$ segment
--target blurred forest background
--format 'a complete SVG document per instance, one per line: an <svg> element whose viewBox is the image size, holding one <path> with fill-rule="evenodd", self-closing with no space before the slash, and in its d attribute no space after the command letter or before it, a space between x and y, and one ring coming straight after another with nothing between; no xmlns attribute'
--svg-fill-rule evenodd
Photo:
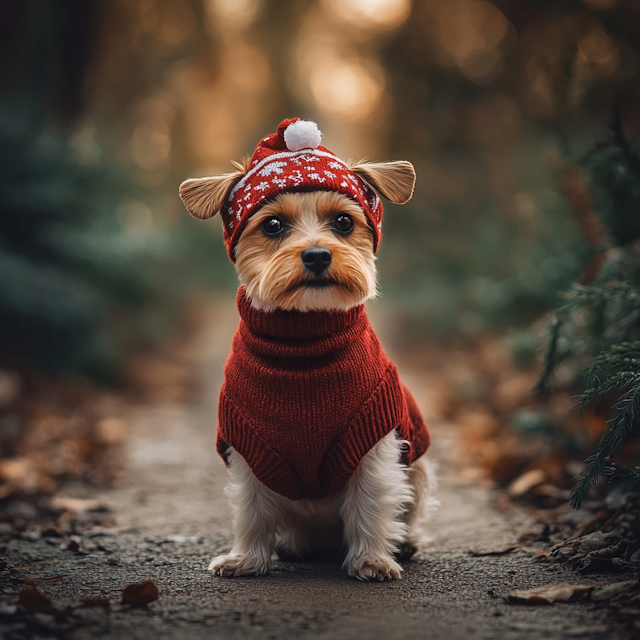
<svg viewBox="0 0 640 640"><path fill-rule="evenodd" d="M77 0L5 0L0 6L0 428L2 455L0 495L55 486L58 478L96 474L95 457L124 436L112 395L94 403L96 390L132 383L132 354L150 354L187 325L199 291L216 289L231 297L237 282L225 252L218 220L203 223L190 218L177 197L183 179L224 172L285 116L316 120L328 147L343 157L412 161L418 176L415 197L404 208L387 204L379 262L382 295L377 308L396 319L395 349L426 375L437 411L457 424L483 470L518 497L527 496L548 508L564 504L577 466L603 435L613 402L585 417L569 412L584 366L605 348L637 339L640 291L635 303L637 267L612 272L634 256L640 229L640 165L633 137L640 127L640 0ZM541 358L548 323L575 281L592 288L557 321L538 401L530 391L543 370ZM628 287L613 304L604 294L613 280ZM584 320L599 290L600 324ZM34 408L33 397L44 397L46 409ZM61 392L60 374L72 376ZM623 427L635 426L635 412Z"/></svg>

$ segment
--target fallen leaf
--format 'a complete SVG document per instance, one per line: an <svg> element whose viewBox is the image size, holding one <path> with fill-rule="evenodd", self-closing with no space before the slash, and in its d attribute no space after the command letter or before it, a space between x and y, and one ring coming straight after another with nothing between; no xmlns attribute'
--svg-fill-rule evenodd
<svg viewBox="0 0 640 640"><path fill-rule="evenodd" d="M67 574L54 575L56 576L37 578L33 578L25 577L24 582L28 584L34 584L42 582L54 581L59 580L63 578L68 577Z"/></svg>
<svg viewBox="0 0 640 640"><path fill-rule="evenodd" d="M532 469L515 479L509 486L507 490L511 497L520 497L525 495L535 487L540 485L546 481L546 473L541 469Z"/></svg>
<svg viewBox="0 0 640 640"><path fill-rule="evenodd" d="M572 597L583 595L589 592L594 588L593 585L578 585L567 583L550 584L535 588L526 590L519 590L509 593L507 597L507 602L514 604L547 605L556 602L568 602Z"/></svg>
<svg viewBox="0 0 640 640"><path fill-rule="evenodd" d="M638 580L629 580L620 582L601 585L596 585L591 593L590 597L591 601L602 601L609 600L632 591L638 584Z"/></svg>
<svg viewBox="0 0 640 640"><path fill-rule="evenodd" d="M16 458L8 458L0 462L0 478L6 482L8 486L6 489L3 485L2 491L10 493L12 489L17 489L28 494L33 494L37 492L39 485L40 474L34 461L27 457L18 457Z"/></svg>
<svg viewBox="0 0 640 640"><path fill-rule="evenodd" d="M144 582L130 585L123 588L122 604L138 607L142 607L158 599L159 596L157 587L153 581L149 580Z"/></svg>
<svg viewBox="0 0 640 640"><path fill-rule="evenodd" d="M172 535L166 537L160 544L164 542L171 543L179 544L188 543L198 543L200 540L199 536L190 536L176 535Z"/></svg>
<svg viewBox="0 0 640 640"><path fill-rule="evenodd" d="M35 587L22 589L19 594L18 605L26 611L33 613L51 613L54 609L52 602L49 597L41 593Z"/></svg>
<svg viewBox="0 0 640 640"><path fill-rule="evenodd" d="M109 509L104 502L98 500L74 498L58 496L52 500L51 507L56 510L72 511L78 513L90 511L104 511Z"/></svg>
<svg viewBox="0 0 640 640"><path fill-rule="evenodd" d="M618 541L619 536L615 532L608 533L604 533L601 531L597 531L590 534L577 538L567 540L565 544L573 548L577 551L584 553L588 553L602 548L610 546Z"/></svg>
<svg viewBox="0 0 640 640"><path fill-rule="evenodd" d="M496 556L505 555L516 549L519 545L508 545L504 547L491 550L484 551L478 550L470 550L469 554L473 557Z"/></svg>
<svg viewBox="0 0 640 640"><path fill-rule="evenodd" d="M42 531L42 537L53 537L60 538L64 536L62 529L59 523L56 522Z"/></svg>
<svg viewBox="0 0 640 640"><path fill-rule="evenodd" d="M32 613L42 613L51 615L58 619L66 619L72 613L72 609L68 607L63 610L57 609L52 603L51 599L47 596L39 592L36 587L29 587L21 590L19 594L18 607L27 612Z"/></svg>
<svg viewBox="0 0 640 640"><path fill-rule="evenodd" d="M590 555L593 557L602 558L609 558L624 557L628 544L624 540L620 540L617 544L602 548L592 552Z"/></svg>
<svg viewBox="0 0 640 640"><path fill-rule="evenodd" d="M116 536L124 531L128 531L130 529L125 529L113 527L105 526L94 526L93 528L85 532L84 535L89 538L102 537L107 537Z"/></svg>
<svg viewBox="0 0 640 640"><path fill-rule="evenodd" d="M74 552L78 552L79 551L81 547L80 542L76 539L71 539L67 544L67 550Z"/></svg>
<svg viewBox="0 0 640 640"><path fill-rule="evenodd" d="M579 553L586 555L596 550L612 546L619 541L619 536L613 532L604 534L602 531L598 531L576 538L572 538L556 545L551 549L550 556L554 557L567 558Z"/></svg>
<svg viewBox="0 0 640 640"><path fill-rule="evenodd" d="M114 445L123 442L127 433L127 425L123 420L111 417L113 418L105 418L99 421L96 425L96 434L98 439L105 444Z"/></svg>

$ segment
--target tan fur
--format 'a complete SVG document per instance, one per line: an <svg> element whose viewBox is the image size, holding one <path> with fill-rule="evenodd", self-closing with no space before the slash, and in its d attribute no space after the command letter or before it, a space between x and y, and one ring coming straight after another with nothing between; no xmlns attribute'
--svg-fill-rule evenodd
<svg viewBox="0 0 640 640"><path fill-rule="evenodd" d="M263 207L249 219L236 247L236 268L241 282L245 285L247 294L256 307L268 310L275 308L304 311L318 309L345 310L375 296L376 288L375 257L373 251L373 233L362 210L354 201L339 193L319 191L307 193L284 193ZM326 276L336 281L335 285L322 289L304 287L304 282L310 278L300 258L302 251L312 246L323 246L332 252L332 262ZM280 240L266 236L261 229L262 222L275 215L286 221L291 227ZM347 213L353 220L355 229L348 235L340 235L333 230L331 225L337 213Z"/></svg>
<svg viewBox="0 0 640 640"><path fill-rule="evenodd" d="M214 216L221 208L230 190L247 172L249 165L249 158L243 158L240 163L232 161L233 166L238 170L223 175L185 180L180 186L179 193L181 198L187 209L192 216L201 220L205 220Z"/></svg>
<svg viewBox="0 0 640 640"><path fill-rule="evenodd" d="M395 204L404 204L410 200L413 195L416 177L413 165L406 161L399 161L376 163L370 163L362 161L355 163L350 161L348 166L357 174L371 187L379 194Z"/></svg>

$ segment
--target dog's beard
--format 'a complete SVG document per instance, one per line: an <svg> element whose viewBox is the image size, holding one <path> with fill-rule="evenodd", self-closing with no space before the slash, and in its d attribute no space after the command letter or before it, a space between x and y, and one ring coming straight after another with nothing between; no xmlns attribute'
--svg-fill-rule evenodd
<svg viewBox="0 0 640 640"><path fill-rule="evenodd" d="M376 274L371 231L362 212L356 204L339 194L328 192L313 192L302 194L285 194L265 207L249 221L236 247L236 266L241 282L246 286L246 293L256 307L266 310L280 309L305 311L320 310L346 310L376 296ZM319 276L315 276L305 268L301 260L301 252L312 246L321 246L331 250L332 260L330 267ZM263 221L273 214L285 215L291 225L286 236L278 240L265 236L260 227ZM333 210L350 214L354 222L354 229L348 236L340 237L327 224L327 217Z"/></svg>
<svg viewBox="0 0 640 640"><path fill-rule="evenodd" d="M372 262L368 265L357 252L350 248L344 251L342 247L332 247L333 256L332 265L327 272L320 277L311 277L301 263L300 254L308 245L298 246L290 244L280 249L265 265L257 277L244 282L247 295L257 307L267 310L278 309L306 311L317 310L345 310L362 303L375 295L375 273Z"/></svg>

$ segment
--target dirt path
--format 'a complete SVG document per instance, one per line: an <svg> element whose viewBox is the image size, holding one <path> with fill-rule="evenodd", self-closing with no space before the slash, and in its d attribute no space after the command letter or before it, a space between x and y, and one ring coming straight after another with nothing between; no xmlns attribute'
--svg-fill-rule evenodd
<svg viewBox="0 0 640 640"><path fill-rule="evenodd" d="M448 470L447 459L454 443L452 430L431 420L435 444L432 456L441 461L441 508L431 522L432 543L406 566L402 581L368 584L349 579L337 564L277 564L271 575L260 578L218 579L205 570L211 557L229 548L232 538L230 510L222 493L226 472L214 449L216 395L236 318L233 307L220 305L213 326L197 346L206 394L192 407L161 404L140 410L132 425L125 482L121 488L101 494L114 511L119 532L83 540L87 555L76 555L44 540L12 540L3 552L14 565L14 574L39 579L57 575L66 577L37 584L58 606L77 605L83 597L103 597L113 603L110 614L98 608L76 608L73 617L61 622L47 614L36 614L28 621L7 615L18 589L16 582L5 585L0 620L7 638L47 637L140 639L159 638L324 638L334 640L355 638L503 639L624 638L621 630L613 628L602 612L592 611L587 603L535 608L507 605L498 595L551 582L576 581L575 573L548 568L523 551L501 556L471 557L469 549L495 549L514 541L533 524L521 511L500 512L493 506L491 494L484 489L460 485ZM151 579L158 585L160 598L146 609L128 611L119 606L122 585ZM404 380L424 402L419 385L405 371Z"/></svg>

